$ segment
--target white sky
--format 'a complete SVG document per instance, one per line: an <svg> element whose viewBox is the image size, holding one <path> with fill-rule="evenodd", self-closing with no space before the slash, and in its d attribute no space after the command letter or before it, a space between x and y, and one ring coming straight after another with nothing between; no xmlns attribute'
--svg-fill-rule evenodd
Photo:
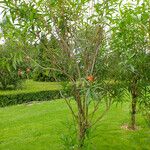
<svg viewBox="0 0 150 150"><path fill-rule="evenodd" d="M2 8L0 6L0 21L2 18L2 13L1 15L2 11Z"/></svg>
<svg viewBox="0 0 150 150"><path fill-rule="evenodd" d="M2 20L2 8L0 6L0 23ZM3 44L4 42L4 38L0 38L0 44Z"/></svg>

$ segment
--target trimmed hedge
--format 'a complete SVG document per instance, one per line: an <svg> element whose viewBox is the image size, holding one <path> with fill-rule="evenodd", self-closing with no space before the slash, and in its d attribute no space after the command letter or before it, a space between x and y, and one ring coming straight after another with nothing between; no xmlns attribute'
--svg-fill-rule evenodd
<svg viewBox="0 0 150 150"><path fill-rule="evenodd" d="M0 107L3 107L11 105L26 103L33 101L45 101L57 99L61 98L61 96L59 92L59 90L53 90L51 91L41 91L29 93L18 93L18 94L16 93L14 94L0 95Z"/></svg>
<svg viewBox="0 0 150 150"><path fill-rule="evenodd" d="M2 107L19 104L32 102L33 101L46 101L58 99L62 98L61 94L60 93L60 89L66 97L70 97L72 95L70 85L69 87L68 83L62 82L64 83L56 82L37 82L30 80L26 80L26 82L24 82L23 89L13 90L0 90L0 107ZM66 88L63 88L64 87Z"/></svg>

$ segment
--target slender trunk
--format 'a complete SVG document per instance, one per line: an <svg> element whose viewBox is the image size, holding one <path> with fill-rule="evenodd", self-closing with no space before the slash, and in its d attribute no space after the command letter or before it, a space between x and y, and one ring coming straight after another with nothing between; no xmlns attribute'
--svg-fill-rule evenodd
<svg viewBox="0 0 150 150"><path fill-rule="evenodd" d="M79 146L79 150L82 149L83 145L84 147L84 142L86 135L86 119L84 111L82 108L83 108L82 105L81 101L81 97L79 98L77 104L78 102L78 126L79 130L78 128L79 132L78 134Z"/></svg>
<svg viewBox="0 0 150 150"><path fill-rule="evenodd" d="M82 103L82 99L80 94L78 90L76 88L75 91L76 89L75 99L77 103L78 111L78 140L79 146L78 144L78 149L81 150L84 145L85 137L86 139L86 133L88 132L86 132L88 128L88 122L87 117L85 113L86 112L85 109L88 109L82 105L85 103Z"/></svg>
<svg viewBox="0 0 150 150"><path fill-rule="evenodd" d="M137 103L137 80L135 79L132 84L131 88L132 102L131 118L131 127L129 127L133 130L137 129L136 128L136 111L137 107L136 109Z"/></svg>
<svg viewBox="0 0 150 150"><path fill-rule="evenodd" d="M79 122L79 135L78 136L79 144L78 148L79 146L79 150L82 149L83 145L84 147L84 143L86 135L86 126L83 121L83 120L79 118L80 119Z"/></svg>
<svg viewBox="0 0 150 150"><path fill-rule="evenodd" d="M131 129L135 130L136 128L136 106L137 100L135 96L134 98L132 94L132 106L131 119Z"/></svg>
<svg viewBox="0 0 150 150"><path fill-rule="evenodd" d="M79 134L78 132L79 136L78 134L78 140L79 144L78 149L81 150L83 148L85 140L87 133L88 127L87 120L80 117L79 120L80 118L79 123Z"/></svg>

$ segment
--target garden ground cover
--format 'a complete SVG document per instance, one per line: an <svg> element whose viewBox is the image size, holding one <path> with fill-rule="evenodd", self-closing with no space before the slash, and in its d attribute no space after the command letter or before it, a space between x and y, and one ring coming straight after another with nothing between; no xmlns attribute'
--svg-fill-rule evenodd
<svg viewBox="0 0 150 150"><path fill-rule="evenodd" d="M37 103L25 104L8 107L0 108L0 150L59 150L63 149L63 145L60 139L63 133L66 133L67 127L63 124L69 120L71 123L71 115L64 101L62 100L56 100L54 101L50 101ZM129 103L125 103L117 106L113 105L111 109L99 124L99 127L95 131L96 135L92 140L93 148L89 150L150 150L150 130L144 120L140 114L137 115L138 119L137 123L140 127L140 130L136 131L130 131L122 129L121 126L125 124L129 121Z"/></svg>
<svg viewBox="0 0 150 150"><path fill-rule="evenodd" d="M57 90L61 89L61 84L58 82L39 82L31 80L26 80L23 84L22 89L14 90L0 90L0 95L16 94L29 93L43 91Z"/></svg>

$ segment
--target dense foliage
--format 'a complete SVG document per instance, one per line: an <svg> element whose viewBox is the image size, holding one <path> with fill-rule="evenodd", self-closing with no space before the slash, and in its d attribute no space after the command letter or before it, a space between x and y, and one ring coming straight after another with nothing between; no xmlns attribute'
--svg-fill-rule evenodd
<svg viewBox="0 0 150 150"><path fill-rule="evenodd" d="M22 54L17 52L16 48L18 48L13 46L12 46L10 41L6 41L8 42L4 45L0 47L0 81L2 88L2 89L6 89L7 87L11 85L14 86L11 88L18 88L16 87L20 86L21 82L23 78L23 74L20 69L20 73L18 70L22 65Z"/></svg>

